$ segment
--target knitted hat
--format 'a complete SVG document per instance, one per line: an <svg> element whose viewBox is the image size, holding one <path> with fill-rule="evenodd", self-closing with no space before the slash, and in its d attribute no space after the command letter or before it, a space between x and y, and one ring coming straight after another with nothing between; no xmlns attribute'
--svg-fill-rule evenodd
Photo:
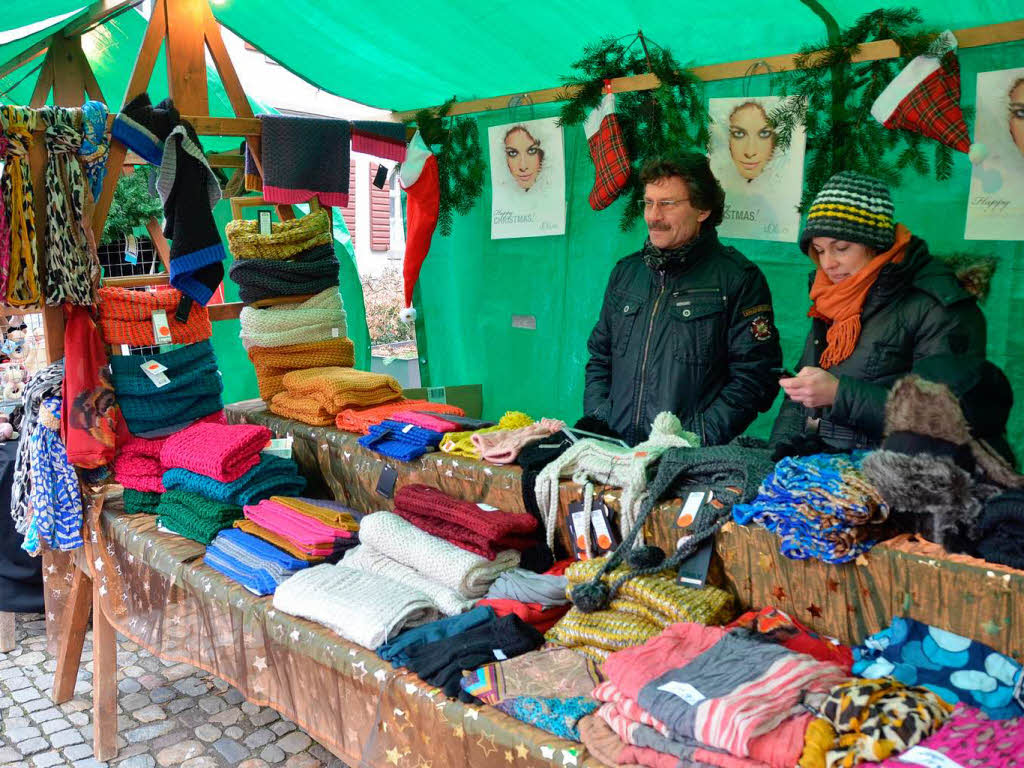
<svg viewBox="0 0 1024 768"><path fill-rule="evenodd" d="M167 325L173 344L190 344L211 338L212 328L208 312L204 306L193 306L185 323L179 322L174 314L182 298L181 292L169 286L158 287L153 291L104 286L98 290L99 325L105 342L114 345L148 346L155 345L152 316L155 310L164 310L168 321Z"/></svg>
<svg viewBox="0 0 1024 768"><path fill-rule="evenodd" d="M320 209L300 218L287 221L271 223L271 235L259 234L259 223L255 220L232 220L225 228L230 250L236 260L246 259L279 260L293 259L299 254L317 246L332 244L331 224L327 209Z"/></svg>
<svg viewBox="0 0 1024 768"><path fill-rule="evenodd" d="M988 500L977 524L977 553L986 560L1019 569L1024 569L1024 492L1015 490L998 495Z"/></svg>
<svg viewBox="0 0 1024 768"><path fill-rule="evenodd" d="M284 390L283 378L285 374L291 371L330 366L341 366L350 367L354 365L354 345L348 338L334 339L275 347L250 347L247 353L254 366L261 399L269 403L275 394Z"/></svg>
<svg viewBox="0 0 1024 768"><path fill-rule="evenodd" d="M239 296L244 303L249 304L254 301L270 297L306 295L316 294L328 288L339 284L339 266L332 244L316 246L297 255L294 260L247 259L236 261L230 266L229 275L239 287Z"/></svg>
<svg viewBox="0 0 1024 768"><path fill-rule="evenodd" d="M303 302L280 305L264 309L258 309L251 306L243 307L240 314L240 336L246 349L254 346L271 347L314 341L320 341L347 336L346 316L338 288L331 286Z"/></svg>
<svg viewBox="0 0 1024 768"><path fill-rule="evenodd" d="M800 250L806 254L814 237L823 236L865 245L882 252L886 251L893 245L895 238L894 207L887 187L879 180L866 175L850 171L843 171L832 176L815 198L809 210L806 223L799 240Z"/></svg>

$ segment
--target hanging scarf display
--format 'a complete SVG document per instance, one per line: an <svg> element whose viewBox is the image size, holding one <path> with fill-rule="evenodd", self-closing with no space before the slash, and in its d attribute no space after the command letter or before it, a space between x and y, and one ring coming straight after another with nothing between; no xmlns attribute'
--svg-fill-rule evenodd
<svg viewBox="0 0 1024 768"><path fill-rule="evenodd" d="M4 203L4 196L0 193L0 299L5 298L10 264L10 232L6 207ZM0 157L7 158L8 141L5 135L0 130Z"/></svg>
<svg viewBox="0 0 1024 768"><path fill-rule="evenodd" d="M28 437L34 433L40 405L45 397L60 396L64 374L64 363L63 359L44 368L32 375L24 389L24 419L21 431L25 438L20 441L16 455L11 494L11 513L16 529L20 533L25 533L29 520L29 496L31 484L29 469L31 462Z"/></svg>
<svg viewBox="0 0 1024 768"><path fill-rule="evenodd" d="M32 141L32 131L37 127L37 112L30 108L3 104L0 108L0 117L7 140L4 170L0 185L10 227L10 257L5 295L8 306L25 307L38 305L40 297L36 277L36 261L37 251L33 202L34 196L28 156Z"/></svg>
<svg viewBox="0 0 1024 768"><path fill-rule="evenodd" d="M81 146L78 151L94 200L98 200L101 193L106 170L106 157L109 149L110 133L107 127L108 108L104 103L94 100L89 100L82 106L83 133Z"/></svg>
<svg viewBox="0 0 1024 768"><path fill-rule="evenodd" d="M114 459L116 438L121 419L110 378L108 359L104 343L88 309L78 306L65 305L65 374L62 392L65 406L62 415L61 433L69 461L77 467L92 469L109 464Z"/></svg>
<svg viewBox="0 0 1024 768"><path fill-rule="evenodd" d="M85 176L76 156L82 145L82 110L59 107L45 107L40 110L41 119L46 126L45 139L48 159L45 175L46 205L46 262L45 299L47 304L55 306L65 303L87 306L95 303L94 279L98 276L98 265L91 252L83 226L83 215L85 200Z"/></svg>

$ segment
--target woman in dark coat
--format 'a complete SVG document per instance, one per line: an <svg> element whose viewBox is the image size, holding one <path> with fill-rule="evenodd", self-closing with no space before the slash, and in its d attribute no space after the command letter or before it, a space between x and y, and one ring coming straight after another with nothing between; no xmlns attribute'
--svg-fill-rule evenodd
<svg viewBox="0 0 1024 768"><path fill-rule="evenodd" d="M974 297L962 287L950 267L930 256L926 243L893 220L894 209L888 190L880 181L858 173L844 172L834 175L814 200L799 246L816 265L810 289L812 326L795 376L779 380L786 396L771 436L776 449L817 440L827 448L842 450L877 447L883 439L886 398L893 383L912 371L928 379L948 384L960 399L967 417L989 434L974 434L1003 448L1006 418L1012 398L998 369L985 362L986 323ZM982 390L1000 392L1003 403L978 402Z"/></svg>

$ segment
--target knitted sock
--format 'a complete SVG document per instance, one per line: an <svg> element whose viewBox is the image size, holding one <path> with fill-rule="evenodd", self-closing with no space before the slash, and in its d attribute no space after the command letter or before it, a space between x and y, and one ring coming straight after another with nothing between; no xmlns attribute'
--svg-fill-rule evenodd
<svg viewBox="0 0 1024 768"><path fill-rule="evenodd" d="M584 123L584 128L595 169L595 183L588 199L593 211L601 210L609 206L621 193L629 178L631 170L621 129L615 111L615 96L611 93L606 93L598 107L591 112Z"/></svg>

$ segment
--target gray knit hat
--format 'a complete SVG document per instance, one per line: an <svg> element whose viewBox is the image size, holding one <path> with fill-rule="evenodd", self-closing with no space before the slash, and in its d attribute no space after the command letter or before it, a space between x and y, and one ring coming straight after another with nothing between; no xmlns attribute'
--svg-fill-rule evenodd
<svg viewBox="0 0 1024 768"><path fill-rule="evenodd" d="M832 176L815 198L799 241L800 250L806 254L813 238L823 236L866 245L881 252L887 251L894 243L895 235L894 208L889 191L881 181L866 175L850 171L843 171Z"/></svg>

